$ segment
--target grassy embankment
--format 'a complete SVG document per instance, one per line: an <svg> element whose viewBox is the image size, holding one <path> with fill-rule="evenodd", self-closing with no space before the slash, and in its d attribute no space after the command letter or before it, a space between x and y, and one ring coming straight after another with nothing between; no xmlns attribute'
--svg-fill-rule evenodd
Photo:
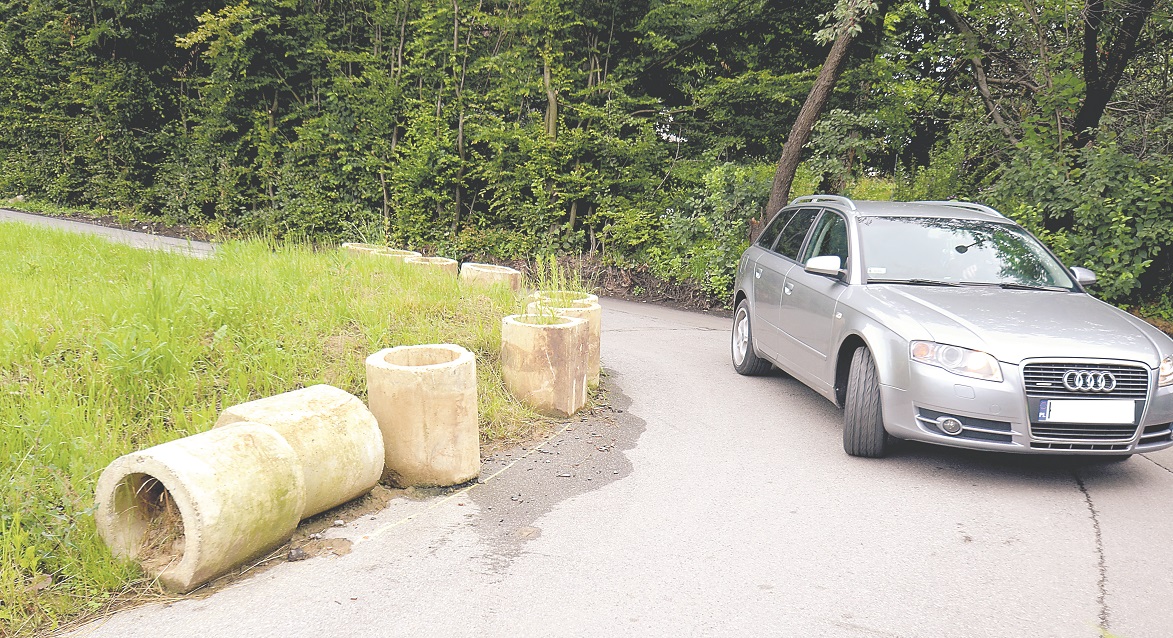
<svg viewBox="0 0 1173 638"><path fill-rule="evenodd" d="M316 252L309 247L252 241L221 245L215 258L204 260L110 244L100 239L43 230L18 224L0 223L0 388L0 635L41 631L77 614L101 610L117 593L150 588L135 566L113 560L95 533L92 515L94 485L101 470L118 455L209 429L222 407L318 383L329 383L365 398L364 357L382 347L444 341L465 346L477 355L482 436L486 440L525 436L542 420L505 393L499 374L500 317L521 310L521 300L509 290L462 287L455 278L429 274L377 258L353 257L339 250Z"/></svg>

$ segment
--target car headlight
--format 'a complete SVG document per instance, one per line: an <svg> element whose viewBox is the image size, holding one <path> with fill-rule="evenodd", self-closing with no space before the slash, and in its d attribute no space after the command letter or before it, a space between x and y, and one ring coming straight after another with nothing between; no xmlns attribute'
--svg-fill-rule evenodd
<svg viewBox="0 0 1173 638"><path fill-rule="evenodd" d="M943 368L950 372L963 376L998 382L1003 380L999 364L993 356L987 353L955 346L926 341L911 341L910 355L912 360Z"/></svg>
<svg viewBox="0 0 1173 638"><path fill-rule="evenodd" d="M1167 386L1173 384L1173 355L1168 355L1161 362L1158 373L1158 386Z"/></svg>

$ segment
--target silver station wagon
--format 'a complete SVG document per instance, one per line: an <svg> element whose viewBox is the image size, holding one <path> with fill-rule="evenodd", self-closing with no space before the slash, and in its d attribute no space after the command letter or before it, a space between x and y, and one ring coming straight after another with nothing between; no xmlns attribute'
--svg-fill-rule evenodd
<svg viewBox="0 0 1173 638"><path fill-rule="evenodd" d="M1064 267L1034 236L986 205L958 202L874 202L821 195L798 198L778 213L739 260L731 347L734 368L743 375L762 374L777 366L844 409L843 446L848 455L878 457L889 451L892 437L981 450L1028 453L1099 455L1118 459L1173 446L1173 339L1145 322L1088 295L1083 288L1096 280L1091 270Z"/></svg>

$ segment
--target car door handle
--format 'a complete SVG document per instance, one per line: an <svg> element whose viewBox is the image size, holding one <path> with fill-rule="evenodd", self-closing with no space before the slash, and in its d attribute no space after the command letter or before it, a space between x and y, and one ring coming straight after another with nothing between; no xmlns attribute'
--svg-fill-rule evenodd
<svg viewBox="0 0 1173 638"><path fill-rule="evenodd" d="M754 270L755 274L755 278L760 278L762 274L762 268L756 266Z"/></svg>
<svg viewBox="0 0 1173 638"><path fill-rule="evenodd" d="M791 295L793 291L793 285L792 283L788 283L784 285L783 291L785 295Z"/></svg>

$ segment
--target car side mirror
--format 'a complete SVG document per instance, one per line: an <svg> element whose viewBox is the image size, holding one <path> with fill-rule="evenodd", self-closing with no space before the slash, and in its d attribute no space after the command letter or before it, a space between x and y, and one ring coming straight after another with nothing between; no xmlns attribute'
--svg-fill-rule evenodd
<svg viewBox="0 0 1173 638"><path fill-rule="evenodd" d="M818 256L808 259L804 266L804 270L810 273L834 277L839 277L841 272L841 261L840 256L830 255L828 256Z"/></svg>
<svg viewBox="0 0 1173 638"><path fill-rule="evenodd" d="M1075 278L1077 282L1082 286L1088 286L1097 283L1097 275L1092 271L1082 267L1074 266L1070 268L1071 273Z"/></svg>

